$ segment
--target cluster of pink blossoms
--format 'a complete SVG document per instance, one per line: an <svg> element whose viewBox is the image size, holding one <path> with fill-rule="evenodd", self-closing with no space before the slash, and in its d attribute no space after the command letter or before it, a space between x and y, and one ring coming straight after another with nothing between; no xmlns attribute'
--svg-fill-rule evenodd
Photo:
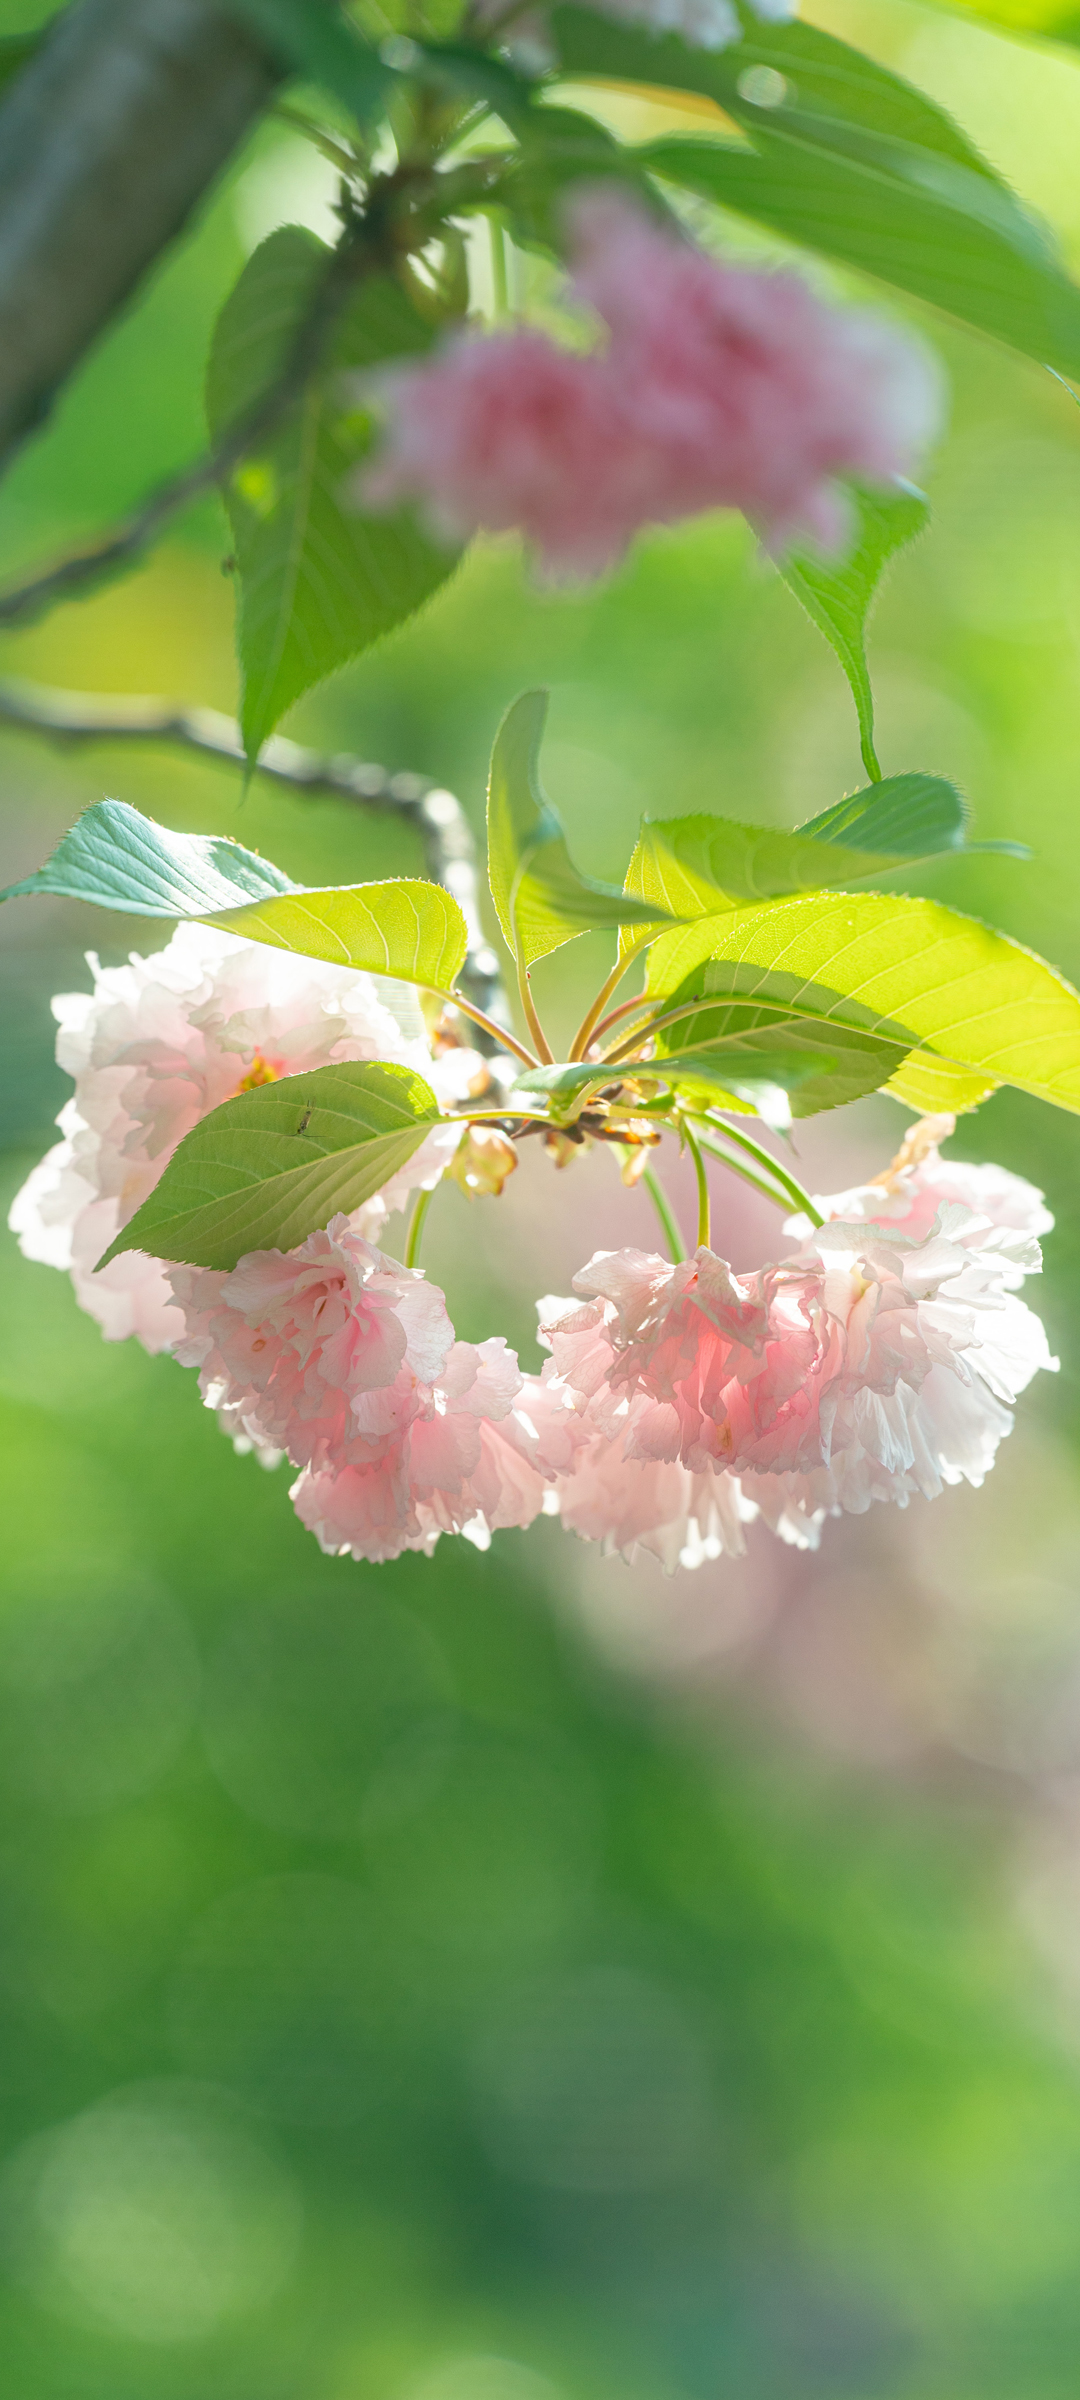
<svg viewBox="0 0 1080 2400"><path fill-rule="evenodd" d="M40 1162L15 1200L8 1219L26 1256L70 1271L80 1305L98 1320L107 1339L137 1338L152 1352L169 1348L185 1330L160 1260L127 1252L96 1275L96 1262L157 1182L180 1139L216 1105L254 1085L344 1059L393 1061L412 1066L431 1080L445 1106L464 1096L482 1062L470 1051L432 1060L413 995L401 989L400 1023L366 976L188 923L180 927L162 952L107 970L91 955L95 989L56 997L58 1064L74 1078L75 1091L57 1119L63 1138ZM364 1234L376 1234L413 1191L437 1181L458 1138L452 1127L432 1134L402 1172L354 1220Z"/></svg>
<svg viewBox="0 0 1080 2400"><path fill-rule="evenodd" d="M249 1255L233 1273L177 1267L166 1270L187 1331L174 1350L181 1364L197 1366L206 1404L218 1411L226 1430L275 1460L283 1452L302 1470L290 1493L301 1519L327 1548L382 1562L409 1548L431 1549L442 1532L466 1532L485 1542L498 1526L530 1523L540 1504L541 1480L516 1447L513 1405L523 1383L515 1358L500 1338L477 1345L456 1341L441 1290L375 1249L340 1215L290 1255L273 1251Z"/></svg>
<svg viewBox="0 0 1080 2400"><path fill-rule="evenodd" d="M456 336L429 362L390 372L380 382L388 418L381 450L356 487L368 508L419 500L437 532L453 538L519 528L551 577L589 577L617 561L639 528L717 508L740 509L775 550L804 535L833 550L844 542L848 519L841 480L852 477L883 484L910 471L939 423L941 391L932 362L909 338L864 312L827 306L791 274L753 272L722 263L666 230L614 189L580 191L571 207L571 298L599 316L608 338L596 352L570 352L533 328Z"/></svg>
<svg viewBox="0 0 1080 2400"><path fill-rule="evenodd" d="M439 1061L376 1000L365 977L188 927L156 957L97 974L95 992L58 1000L59 1055L77 1082L61 1121L65 1138L33 1173L11 1210L25 1252L70 1270L78 1297L113 1339L129 1334L197 1369L204 1400L239 1447L293 1463L295 1509L327 1551L382 1561L456 1531L485 1546L495 1530L556 1512L569 1529L627 1557L648 1550L669 1569L743 1550L745 1524L759 1516L785 1541L815 1545L826 1517L984 1477L1011 1422L1011 1405L1039 1368L1053 1367L1042 1326L1018 1290L1041 1263L1036 1237L1053 1222L1033 1186L997 1168L942 1161L937 1147L953 1120L925 1120L879 1182L819 1201L821 1229L793 1220L790 1256L743 1276L706 1248L678 1266L640 1250L599 1251L574 1280L576 1299L540 1303L541 1337L550 1354L541 1374L524 1374L503 1341L457 1342L441 1291L373 1246L370 1237L412 1188L438 1180L459 1133L440 1129L394 1184L290 1253L254 1252L228 1274L128 1254L95 1278L93 1263L156 1180L183 1131L235 1090L336 1057L398 1056L452 1089L480 1065L468 1052Z"/></svg>
<svg viewBox="0 0 1080 2400"><path fill-rule="evenodd" d="M494 1530L557 1512L569 1529L627 1557L650 1550L668 1569L743 1550L745 1524L759 1516L785 1541L815 1546L826 1517L983 1479L1011 1422L1010 1405L1050 1357L1041 1323L1016 1292L1041 1263L1035 1233L1050 1223L1038 1192L1004 1171L941 1161L929 1127L918 1132L887 1179L826 1205L845 1208L780 1262L742 1276L705 1248L679 1266L640 1251L599 1252L574 1281L579 1300L541 1302L542 1338L551 1354L540 1376L523 1374L503 1343L456 1344L442 1293L363 1242L343 1218L288 1257L258 1253L229 1275L174 1267L169 1278L188 1330L175 1355L198 1368L205 1399L250 1444L285 1452L300 1472L291 1493L299 1515L327 1550L380 1561L458 1531L484 1546Z"/></svg>

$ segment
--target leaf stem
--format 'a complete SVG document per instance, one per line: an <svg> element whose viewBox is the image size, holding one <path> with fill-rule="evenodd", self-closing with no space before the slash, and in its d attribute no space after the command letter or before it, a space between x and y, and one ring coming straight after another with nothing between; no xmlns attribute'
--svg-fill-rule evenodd
<svg viewBox="0 0 1080 2400"><path fill-rule="evenodd" d="M630 1002L625 1002L607 1018L603 1018L603 1012L608 999L631 964L635 953L625 953L619 957L578 1029L568 1054L568 1063L573 1063L583 1058L594 1035L599 1029L601 1018L606 1025L633 1008L650 1005L638 996Z"/></svg>
<svg viewBox="0 0 1080 2400"><path fill-rule="evenodd" d="M545 1057L539 1058L523 1044L506 1028L469 1001L459 991L426 985L418 987L453 1006L496 1040L499 1047L513 1054L529 1067L535 1067L541 1063L552 1063L552 1054L548 1049Z"/></svg>
<svg viewBox="0 0 1080 2400"><path fill-rule="evenodd" d="M544 1033L531 993L528 968L519 957L517 961L518 988L522 1007L541 1064L555 1064L554 1054Z"/></svg>
<svg viewBox="0 0 1080 2400"><path fill-rule="evenodd" d="M688 1121L683 1118L680 1128L693 1161L698 1191L698 1214L697 1247L711 1249L711 1217L710 1198L706 1168L699 1143Z"/></svg>
<svg viewBox="0 0 1080 2400"><path fill-rule="evenodd" d="M403 1262L406 1269L417 1267L426 1218L437 1185L419 1192L411 1215Z"/></svg>
<svg viewBox="0 0 1080 2400"><path fill-rule="evenodd" d="M491 209L488 214L492 282L493 314L497 323L505 322L511 314L506 236L505 228L500 212Z"/></svg>

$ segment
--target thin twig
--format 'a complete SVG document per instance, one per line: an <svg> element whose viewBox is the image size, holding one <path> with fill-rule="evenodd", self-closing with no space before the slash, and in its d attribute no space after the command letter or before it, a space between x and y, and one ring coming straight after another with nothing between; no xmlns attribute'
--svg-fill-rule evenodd
<svg viewBox="0 0 1080 2400"><path fill-rule="evenodd" d="M346 754L330 756L275 734L262 748L256 772L302 797L333 797L367 810L396 817L420 838L426 874L453 894L465 916L469 947L459 980L468 999L498 1026L509 1025L509 1011L498 960L484 933L480 913L480 879L476 848L467 818L455 795L414 773L388 773L384 767ZM0 723L70 747L89 744L163 743L220 764L247 769L240 726L226 715L149 696L100 696L0 680ZM493 1051L495 1044L487 1035L482 1047Z"/></svg>
<svg viewBox="0 0 1080 2400"><path fill-rule="evenodd" d="M172 518L203 494L224 484L254 444L273 429L306 387L344 302L362 276L387 260L380 226L358 217L349 222L289 343L281 371L253 405L239 415L208 453L159 485L141 505L103 540L69 556L0 596L0 627L31 624L59 603L80 598L109 575L133 564Z"/></svg>

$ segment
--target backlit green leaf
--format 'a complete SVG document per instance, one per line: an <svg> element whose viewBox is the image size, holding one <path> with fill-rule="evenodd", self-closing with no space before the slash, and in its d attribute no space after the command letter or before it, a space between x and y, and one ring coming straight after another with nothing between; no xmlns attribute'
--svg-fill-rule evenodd
<svg viewBox="0 0 1080 2400"><path fill-rule="evenodd" d="M781 134L770 121L770 131L755 127L756 149L674 135L636 152L637 160L665 179L888 282L1069 376L1080 372L1080 295L1033 224L1003 199L996 185L943 157L933 160L881 139L860 158L824 147L806 126Z"/></svg>
<svg viewBox="0 0 1080 2400"><path fill-rule="evenodd" d="M647 988L670 1004L696 992L721 996L748 1032L747 1010L760 1002L771 1022L779 1010L844 1024L915 1051L889 1079L889 1088L915 1106L968 1107L999 1083L1009 1083L1065 1108L1080 1111L1080 995L1044 961L1008 937L935 901L900 895L815 894L731 912L662 934L650 953ZM718 1024L708 1012L709 1037L726 1029L726 1014Z"/></svg>
<svg viewBox="0 0 1080 2400"><path fill-rule="evenodd" d="M99 1263L130 1250L206 1267L231 1268L250 1250L293 1248L340 1211L351 1213L406 1164L439 1118L438 1102L427 1083L411 1070L397 1064L342 1062L257 1087L215 1108L182 1140L157 1185Z"/></svg>
<svg viewBox="0 0 1080 2400"><path fill-rule="evenodd" d="M659 913L647 903L580 874L569 857L561 821L545 795L539 779L539 754L547 708L547 692L532 690L513 703L502 722L493 748L488 791L488 872L491 891L507 945L526 967L585 930L648 923Z"/></svg>
<svg viewBox="0 0 1080 2400"><path fill-rule="evenodd" d="M468 938L465 920L456 899L440 886L424 880L403 878L352 886L298 892L215 917L214 922L226 930L275 947L443 990L452 985L465 958Z"/></svg>
<svg viewBox="0 0 1080 2400"><path fill-rule="evenodd" d="M929 503L915 488L899 485L887 491L853 490L850 495L857 525L843 558L835 564L809 552L791 552L778 563L784 579L837 654L852 691L858 718L862 759L868 775L881 776L874 745L874 704L865 648L868 618L886 565L896 552L924 530L929 520Z"/></svg>
<svg viewBox="0 0 1080 2400"><path fill-rule="evenodd" d="M225 489L239 576L238 640L243 677L242 728L252 759L286 710L317 682L409 617L452 571L457 553L428 539L408 510L366 516L350 499L348 485L372 440L373 420L351 391L346 372L421 353L433 335L396 282L382 273L365 275L343 310L323 365L284 419L254 444ZM326 246L300 227L286 227L271 235L250 260L217 321L208 373L207 404L212 439L247 413L279 375L331 256Z"/></svg>
<svg viewBox="0 0 1080 2400"><path fill-rule="evenodd" d="M0 899L36 894L82 899L120 912L174 918L198 917L297 889L288 878L269 862L226 838L183 835L160 826L127 804L107 799L88 808L40 870L0 894Z"/></svg>
<svg viewBox="0 0 1080 2400"><path fill-rule="evenodd" d="M702 814L674 820L645 821L627 872L627 889L684 921L795 892L850 885L938 855L971 855L984 850L1027 856L1020 844L967 844L965 804L955 786L943 778L913 772L879 782L843 801L792 833ZM633 947L636 936L626 936L623 950Z"/></svg>
<svg viewBox="0 0 1080 2400"><path fill-rule="evenodd" d="M844 129L869 131L950 159L995 182L999 180L953 119L902 77L818 28L799 21L767 25L747 14L742 41L719 51L688 45L677 33L660 33L571 6L558 6L550 15L563 71L573 76L695 92L713 99L735 121L749 128L765 119L784 121L789 110L821 120L822 139L837 139ZM761 68L772 74L771 86L761 86ZM767 88L767 103L754 95Z"/></svg>

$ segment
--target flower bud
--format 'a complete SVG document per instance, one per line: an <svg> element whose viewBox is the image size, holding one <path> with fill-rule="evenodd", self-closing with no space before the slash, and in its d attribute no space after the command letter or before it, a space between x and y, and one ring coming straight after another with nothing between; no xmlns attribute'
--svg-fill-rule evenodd
<svg viewBox="0 0 1080 2400"><path fill-rule="evenodd" d="M448 1172L470 1199L483 1195L499 1196L506 1181L518 1165L517 1153L512 1141L496 1128L482 1125L469 1127L455 1154Z"/></svg>

